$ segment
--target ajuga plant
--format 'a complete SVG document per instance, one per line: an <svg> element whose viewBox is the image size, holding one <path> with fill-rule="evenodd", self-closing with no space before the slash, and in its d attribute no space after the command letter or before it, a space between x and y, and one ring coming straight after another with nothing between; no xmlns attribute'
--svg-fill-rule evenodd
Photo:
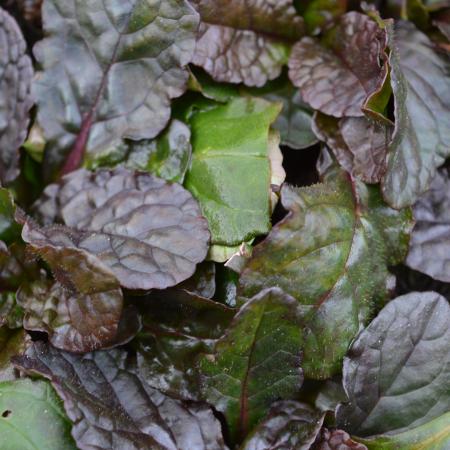
<svg viewBox="0 0 450 450"><path fill-rule="evenodd" d="M0 450L450 450L450 17L450 0L348 0L0 0Z"/></svg>

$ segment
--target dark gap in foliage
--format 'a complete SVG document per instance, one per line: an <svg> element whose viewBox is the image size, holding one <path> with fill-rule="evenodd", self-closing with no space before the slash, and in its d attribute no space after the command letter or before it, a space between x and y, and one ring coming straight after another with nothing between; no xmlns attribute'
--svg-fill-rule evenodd
<svg viewBox="0 0 450 450"><path fill-rule="evenodd" d="M450 283L446 283L436 280L425 274L409 268L403 265L399 265L389 269L397 277L397 281L395 291L396 296L403 295L415 291L423 292L428 291L434 291L439 293L450 301Z"/></svg>
<svg viewBox="0 0 450 450"><path fill-rule="evenodd" d="M318 144L306 149L298 150L285 146L280 147L283 154L283 166L286 172L286 182L295 186L308 186L319 182L319 179L316 168L316 164L320 151L320 145Z"/></svg>
<svg viewBox="0 0 450 450"><path fill-rule="evenodd" d="M48 334L44 332L38 331L27 330L27 331L33 342L40 341L44 342L48 342Z"/></svg>

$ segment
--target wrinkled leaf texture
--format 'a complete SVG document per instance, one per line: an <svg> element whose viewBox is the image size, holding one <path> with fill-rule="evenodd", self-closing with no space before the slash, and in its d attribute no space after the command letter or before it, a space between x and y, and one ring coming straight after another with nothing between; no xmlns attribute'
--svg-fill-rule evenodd
<svg viewBox="0 0 450 450"><path fill-rule="evenodd" d="M14 18L10 16L7 12L0 8L0 183L5 184L14 180L19 175L19 148L25 140L29 119L29 111L33 103L31 92L31 85L33 74L31 59L26 53L26 44L21 31Z"/></svg>
<svg viewBox="0 0 450 450"><path fill-rule="evenodd" d="M270 0L191 0L200 14L201 22L199 29L193 63L205 69L215 80L223 82L243 83L249 86L261 86L280 75L282 67L287 61L291 43L303 35L303 20L296 13L292 0L279 0L275 2Z"/></svg>
<svg viewBox="0 0 450 450"><path fill-rule="evenodd" d="M98 256L104 264L110 268L122 286L131 289L162 289L176 284L188 278L194 273L196 265L205 259L208 250L209 234L207 222L201 215L198 204L187 191L177 184L171 184L149 174L119 168L111 171L102 170L92 173L82 169L64 177L60 183L48 186L37 205L38 215L43 222L50 223L56 220L62 221L66 226L57 225L40 228L31 223L24 225L22 237L38 251L47 245L65 248L78 248Z"/></svg>
<svg viewBox="0 0 450 450"><path fill-rule="evenodd" d="M327 32L321 41L311 37L304 37L294 46L289 62L289 76L295 86L299 87L303 98L312 108L330 116L339 117L364 115L363 107L370 96L379 90L385 79L387 68L379 62L385 58L384 51L386 44L385 34L374 21L367 16L356 12L349 12L339 18L336 26Z"/></svg>
<svg viewBox="0 0 450 450"><path fill-rule="evenodd" d="M127 352L118 349L91 353L80 356L60 351L39 341L30 347L24 356L13 358L16 365L31 374L38 374L50 380L56 391L63 401L66 413L73 423L72 434L80 450L134 450L138 449L173 450L185 449L212 450L225 450L219 423L208 406L200 404L186 405L179 401L171 399L148 385L141 377L132 364L127 361Z"/></svg>

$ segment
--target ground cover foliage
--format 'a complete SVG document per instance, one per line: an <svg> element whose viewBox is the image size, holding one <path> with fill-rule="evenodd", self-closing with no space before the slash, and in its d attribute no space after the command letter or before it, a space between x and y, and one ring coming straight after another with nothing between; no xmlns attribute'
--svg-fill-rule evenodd
<svg viewBox="0 0 450 450"><path fill-rule="evenodd" d="M1 0L0 9L0 450L450 450L450 223L450 1L441 0Z"/></svg>

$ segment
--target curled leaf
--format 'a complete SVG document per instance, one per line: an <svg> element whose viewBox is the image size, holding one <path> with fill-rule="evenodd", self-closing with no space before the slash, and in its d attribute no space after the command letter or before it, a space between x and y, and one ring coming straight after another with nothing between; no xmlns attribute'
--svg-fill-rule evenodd
<svg viewBox="0 0 450 450"><path fill-rule="evenodd" d="M367 16L356 12L349 12L339 18L337 25L327 32L321 41L310 37L304 37L293 48L289 62L289 75L294 85L300 88L303 100L313 108L325 114L336 117L353 116L364 116L363 107L367 99L380 88L386 76L386 66L379 62L385 59L386 33L376 23Z"/></svg>
<svg viewBox="0 0 450 450"><path fill-rule="evenodd" d="M317 112L314 117L313 128L317 136L329 146L342 167L355 176L368 183L379 183L386 171L386 155L392 132L391 127L364 117L348 117L337 119Z"/></svg>
<svg viewBox="0 0 450 450"><path fill-rule="evenodd" d="M42 254L41 249L48 245L63 248L78 248L99 256L104 264L110 268L122 286L131 289L162 289L176 284L188 278L194 273L196 264L204 260L208 249L209 233L206 220L202 217L197 203L187 191L177 184L170 184L151 175L119 168L113 171L103 170L92 173L82 169L63 178L60 183L48 186L37 206L41 218L48 223L60 218L67 226L50 226L42 229L29 222L24 226L22 238Z"/></svg>

